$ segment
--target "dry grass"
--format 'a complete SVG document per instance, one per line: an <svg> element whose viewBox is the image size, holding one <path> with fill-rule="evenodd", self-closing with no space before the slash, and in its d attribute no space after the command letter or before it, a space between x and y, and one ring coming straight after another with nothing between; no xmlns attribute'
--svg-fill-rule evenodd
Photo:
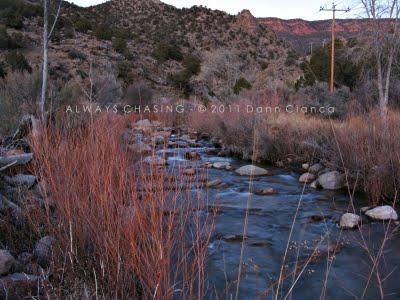
<svg viewBox="0 0 400 300"><path fill-rule="evenodd" d="M126 117L112 116L99 116L84 126L68 132L50 129L35 142L34 148L37 159L37 171L49 196L46 200L47 220L47 231L57 238L57 249L54 262L55 276L47 296L54 298L76 297L89 298L133 298L138 297L158 299L187 298L200 298L206 293L204 267L205 257L212 228L212 220L203 217L198 213L202 207L201 201L178 187L173 191L167 190L163 173L154 167L147 167L133 164L120 140L120 134L130 120ZM177 177L174 182L181 181Z"/></svg>

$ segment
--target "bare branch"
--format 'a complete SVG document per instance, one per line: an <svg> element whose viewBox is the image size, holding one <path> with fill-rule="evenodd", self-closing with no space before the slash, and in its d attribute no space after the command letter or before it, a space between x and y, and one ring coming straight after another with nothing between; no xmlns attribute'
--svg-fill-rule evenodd
<svg viewBox="0 0 400 300"><path fill-rule="evenodd" d="M51 29L49 35L48 33L48 38L49 40L54 30L60 13L61 7L63 0L60 0L58 6L57 13L56 13L54 21Z"/></svg>

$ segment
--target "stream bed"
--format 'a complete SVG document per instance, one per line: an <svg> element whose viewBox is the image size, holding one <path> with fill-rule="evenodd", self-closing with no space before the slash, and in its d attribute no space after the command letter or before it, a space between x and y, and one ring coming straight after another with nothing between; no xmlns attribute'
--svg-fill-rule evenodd
<svg viewBox="0 0 400 300"><path fill-rule="evenodd" d="M211 144L201 140L198 148L173 148L159 151L158 154L167 156L168 168L171 172L189 166L197 169L206 162L229 162L233 168L230 170L210 168L205 170L207 181L219 179L224 183L214 188L203 188L199 191L206 202L209 209L218 208L214 233L208 251L206 270L208 286L207 299L235 299L240 261L242 261L238 299L276 299L279 278L281 273L283 279L280 284L277 299L380 299L383 292L385 299L400 299L400 235L394 231L395 225L381 222L372 222L363 215L363 223L359 230L340 230L338 224L342 214L351 211L349 196L345 191L316 190L299 182L299 174L290 171L269 166L257 165L271 171L272 175L252 178L237 175L234 170L249 163L231 158L220 157L210 151ZM272 195L256 195L253 191L271 187L277 192ZM355 198L355 212L361 215L360 209L367 205L366 200ZM200 160L185 160L185 153L189 151L194 151L200 154ZM379 252L380 256L378 267L373 270L373 261ZM390 238L385 242L385 247L380 249L387 231ZM247 217L247 231L243 232ZM378 271L380 284L378 284L376 269ZM283 264L284 252L288 253Z"/></svg>

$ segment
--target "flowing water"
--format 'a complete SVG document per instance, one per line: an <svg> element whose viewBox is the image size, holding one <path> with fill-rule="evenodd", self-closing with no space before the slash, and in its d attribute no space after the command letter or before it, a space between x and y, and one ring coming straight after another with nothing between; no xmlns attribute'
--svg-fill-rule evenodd
<svg viewBox="0 0 400 300"><path fill-rule="evenodd" d="M206 200L208 208L218 208L215 229L208 253L208 260L206 268L209 290L207 299L235 299L241 253L243 251L238 299L275 299L278 287L277 283L282 270L283 280L276 299L380 299L382 289L386 299L400 299L400 234L393 234L385 244L378 267L372 273L374 257L379 253L388 225L390 234L395 226L371 221L363 217L363 225L361 229L341 231L338 224L341 215L352 210L349 204L349 196L344 192L336 192L313 189L298 182L299 174L286 170L260 165L272 171L273 175L253 178L238 175L233 171L213 169L204 169L208 180L221 179L225 184L219 188L201 188L202 197ZM168 168L175 170L183 166L193 166L197 168L205 162L214 162L225 161L230 162L234 169L249 163L231 158L225 158L207 154L206 148L211 146L203 140L201 148L171 149L159 151L168 157ZM201 154L201 161L190 161L183 159L186 151L195 151ZM277 191L276 195L262 196L249 192L269 187ZM360 208L367 205L365 200L355 197L355 210L360 214ZM243 233L246 215L248 215L247 233ZM295 222L290 240L289 238L294 218ZM283 264L283 259L286 249L288 253ZM381 283L377 283L377 269Z"/></svg>

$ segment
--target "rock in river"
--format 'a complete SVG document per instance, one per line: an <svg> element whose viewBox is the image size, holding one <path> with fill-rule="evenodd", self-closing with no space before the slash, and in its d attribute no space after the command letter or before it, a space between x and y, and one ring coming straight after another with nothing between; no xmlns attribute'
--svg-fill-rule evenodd
<svg viewBox="0 0 400 300"><path fill-rule="evenodd" d="M277 191L271 187L267 188L261 189L260 190L256 190L255 193L257 195L263 195L267 196L272 195L276 195L277 193Z"/></svg>
<svg viewBox="0 0 400 300"><path fill-rule="evenodd" d="M373 209L367 211L365 214L369 217L373 219L380 220L397 220L398 218L398 216L395 210L390 206L386 205L387 206L380 206Z"/></svg>
<svg viewBox="0 0 400 300"><path fill-rule="evenodd" d="M230 166L230 163L228 162L217 162L213 163L213 168L218 169L224 169Z"/></svg>
<svg viewBox="0 0 400 300"><path fill-rule="evenodd" d="M317 163L318 164L315 164L310 167L309 168L308 170L310 173L317 174L323 169L323 166L321 164Z"/></svg>
<svg viewBox="0 0 400 300"><path fill-rule="evenodd" d="M325 173L318 177L318 181L319 183L322 187L324 189L332 190L336 190L344 188L345 184L344 175L336 171L332 171L332 172Z"/></svg>
<svg viewBox="0 0 400 300"><path fill-rule="evenodd" d="M316 176L314 174L310 173L305 173L301 175L299 179L299 182L304 183L309 183L313 182L316 178Z"/></svg>
<svg viewBox="0 0 400 300"><path fill-rule="evenodd" d="M221 185L223 183L221 179L216 179L211 181L210 181L206 183L206 186L210 188L217 187Z"/></svg>
<svg viewBox="0 0 400 300"><path fill-rule="evenodd" d="M247 165L240 168L235 171L236 173L242 176L257 176L270 175L270 173L268 170L252 165Z"/></svg>
<svg viewBox="0 0 400 300"><path fill-rule="evenodd" d="M351 213L346 213L341 217L340 222L340 227L344 229L351 229L356 227L361 221L361 217L355 214Z"/></svg>
<svg viewBox="0 0 400 300"><path fill-rule="evenodd" d="M187 168L189 169L184 169L182 172L183 175L192 176L194 176L196 174L196 170L193 168Z"/></svg>
<svg viewBox="0 0 400 300"><path fill-rule="evenodd" d="M190 160L201 160L201 157L199 153L194 151L190 151L192 152L186 152L184 156L185 159Z"/></svg>

